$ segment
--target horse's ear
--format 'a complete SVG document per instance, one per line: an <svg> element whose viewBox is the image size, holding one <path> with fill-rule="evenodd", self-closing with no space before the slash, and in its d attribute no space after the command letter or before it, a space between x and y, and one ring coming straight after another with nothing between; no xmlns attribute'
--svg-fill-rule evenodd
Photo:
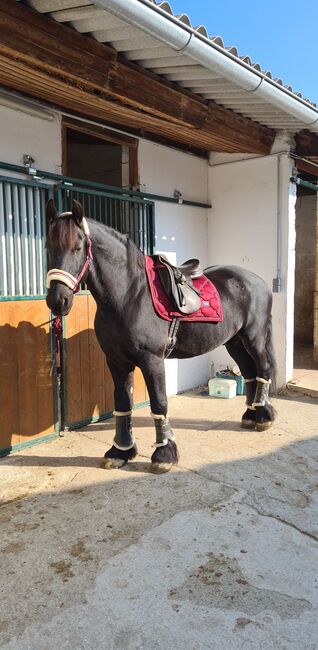
<svg viewBox="0 0 318 650"><path fill-rule="evenodd" d="M72 201L72 215L73 219L77 222L79 226L81 226L84 214L82 204L77 201L74 198Z"/></svg>
<svg viewBox="0 0 318 650"><path fill-rule="evenodd" d="M48 227L51 223L52 223L55 218L57 218L58 213L55 205L53 199L49 199L49 200L46 205L46 217Z"/></svg>

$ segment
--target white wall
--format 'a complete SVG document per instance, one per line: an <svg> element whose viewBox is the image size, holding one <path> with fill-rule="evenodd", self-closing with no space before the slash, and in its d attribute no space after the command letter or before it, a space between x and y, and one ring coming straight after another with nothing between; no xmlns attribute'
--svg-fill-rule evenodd
<svg viewBox="0 0 318 650"><path fill-rule="evenodd" d="M164 195L172 197L175 189L181 191L184 199L202 202L207 202L208 193L207 172L208 165L206 160L160 145L155 144L142 139L139 144L139 165L141 190L146 192ZM187 259L193 257L199 258L205 267L208 263L207 228L208 224L208 210L156 201L156 247L157 251L169 253L177 263L181 263ZM174 394L205 383L209 375L209 355L204 355L190 360L166 360L166 370L167 390L168 394Z"/></svg>
<svg viewBox="0 0 318 650"><path fill-rule="evenodd" d="M277 274L277 222L279 201L281 216L281 249L282 263L281 267L282 289L281 293L274 293L273 314L274 341L278 367L278 384L281 385L292 378L293 366L293 320L294 286L295 222L295 201L296 187L289 182L292 162L286 153L280 156L280 195L278 191L278 159L276 155L255 159L247 159L229 164L218 164L216 157L211 158L213 166L209 168L209 195L212 206L209 216L209 264L236 264L253 271L265 279L271 289L273 279ZM210 354L217 370L232 362L225 349L224 347Z"/></svg>
<svg viewBox="0 0 318 650"><path fill-rule="evenodd" d="M57 173L61 173L61 122L60 117L56 114L52 114L54 120L50 121L24 113L20 110L15 110L0 105L0 137L1 147L0 160L6 162L17 165L23 165L23 153L30 154L35 160L34 166L41 170Z"/></svg>

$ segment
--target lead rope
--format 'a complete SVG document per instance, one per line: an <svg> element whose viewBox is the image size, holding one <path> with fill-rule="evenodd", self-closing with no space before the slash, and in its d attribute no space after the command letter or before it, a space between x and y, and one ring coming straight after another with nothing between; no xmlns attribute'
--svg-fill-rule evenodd
<svg viewBox="0 0 318 650"><path fill-rule="evenodd" d="M63 331L61 318L58 316L53 319L52 323L53 331L54 331L55 347L56 354L59 354L60 350L60 340L62 336Z"/></svg>

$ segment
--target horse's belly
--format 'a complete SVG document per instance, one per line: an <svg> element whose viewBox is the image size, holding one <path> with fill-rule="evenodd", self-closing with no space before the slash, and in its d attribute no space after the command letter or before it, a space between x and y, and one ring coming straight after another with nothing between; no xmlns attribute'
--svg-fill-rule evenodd
<svg viewBox="0 0 318 650"><path fill-rule="evenodd" d="M170 356L172 358L189 358L207 353L225 343L237 333L237 329L231 323L230 327L223 322L213 323L203 323L180 323L179 329L177 335L177 343L173 351Z"/></svg>

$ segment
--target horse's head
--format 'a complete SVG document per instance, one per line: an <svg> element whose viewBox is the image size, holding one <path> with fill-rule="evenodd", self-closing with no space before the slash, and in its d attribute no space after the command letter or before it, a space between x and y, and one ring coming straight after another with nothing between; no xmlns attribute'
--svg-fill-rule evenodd
<svg viewBox="0 0 318 650"><path fill-rule="evenodd" d="M86 276L89 269L91 258L91 243L87 223L83 215L83 209L80 203L73 199L72 211L59 214L54 204L53 200L49 200L46 207L47 229L47 235L46 246L48 254L47 294L46 303L56 316L64 316L68 314L72 306L74 293L79 289L79 284Z"/></svg>

